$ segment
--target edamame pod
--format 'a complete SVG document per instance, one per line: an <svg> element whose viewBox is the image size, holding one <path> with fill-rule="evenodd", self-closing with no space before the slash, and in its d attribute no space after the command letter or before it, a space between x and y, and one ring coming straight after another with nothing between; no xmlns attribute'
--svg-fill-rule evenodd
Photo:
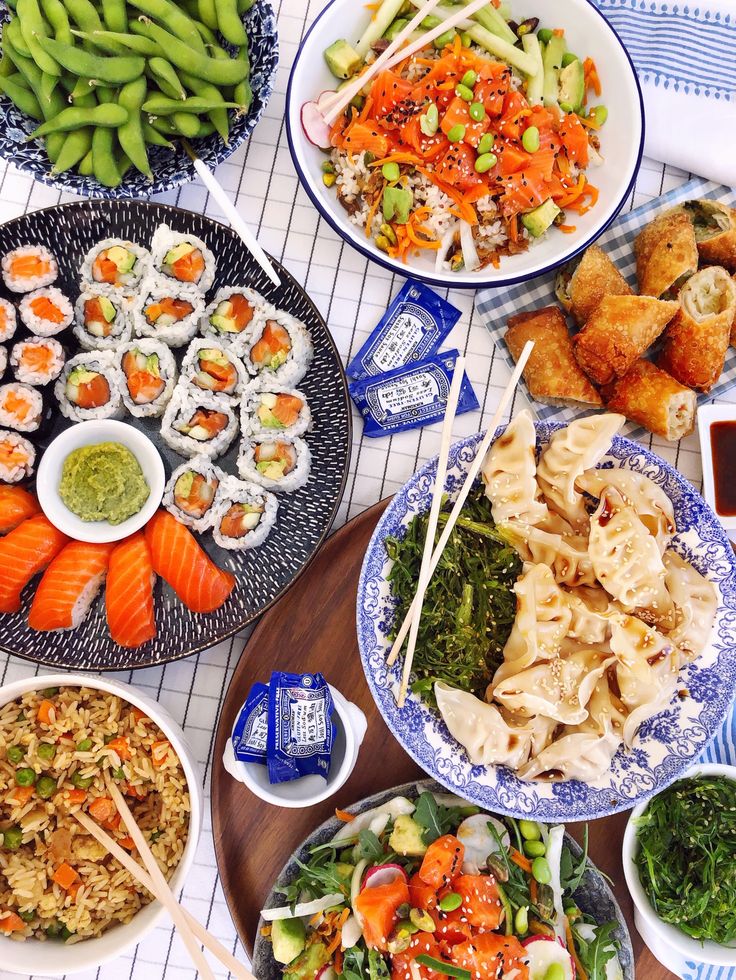
<svg viewBox="0 0 736 980"><path fill-rule="evenodd" d="M126 0L104 0L102 7L102 14L104 23L108 30L115 32L127 32L128 28L128 20L126 6Z"/></svg>
<svg viewBox="0 0 736 980"><path fill-rule="evenodd" d="M246 65L247 73L245 78L235 86L233 93L233 100L240 105L240 112L247 112L252 104L252 91L249 80L250 64L247 44L238 49L236 57Z"/></svg>
<svg viewBox="0 0 736 980"><path fill-rule="evenodd" d="M143 119L142 126L144 139L147 144L166 147L168 149L174 149L174 145L160 132L153 127L147 120Z"/></svg>
<svg viewBox="0 0 736 980"><path fill-rule="evenodd" d="M73 30L71 34L82 38L101 50L115 54L125 51L129 49L142 56L149 57L158 55L160 48L156 43L145 37L135 34L124 34L116 32L101 30L95 30L90 32Z"/></svg>
<svg viewBox="0 0 736 980"><path fill-rule="evenodd" d="M24 84L25 80L19 72L9 76L0 76L0 92L6 95L21 112L38 121L43 120L43 114L36 95Z"/></svg>
<svg viewBox="0 0 736 980"><path fill-rule="evenodd" d="M55 39L69 44L73 43L69 18L63 3L59 0L41 0L43 14L53 30Z"/></svg>
<svg viewBox="0 0 736 980"><path fill-rule="evenodd" d="M76 75L95 80L111 85L120 85L139 77L145 68L145 62L142 57L135 55L114 55L107 57L102 57L74 46L61 43L50 38L40 38L39 42L45 51L66 69Z"/></svg>
<svg viewBox="0 0 736 980"><path fill-rule="evenodd" d="M99 105L93 108L79 108L75 106L64 109L35 130L27 139L28 141L57 132L67 132L83 126L90 125L102 128L117 128L125 123L128 118L128 112L123 107L113 103Z"/></svg>
<svg viewBox="0 0 736 980"><path fill-rule="evenodd" d="M153 56L148 62L148 67L162 92L171 98L181 100L186 99L186 93L182 84L176 72L171 64L164 58L157 56Z"/></svg>
<svg viewBox="0 0 736 980"><path fill-rule="evenodd" d="M213 47L217 46L217 39L213 31L205 24L201 21L197 19L196 24L197 28L205 44Z"/></svg>
<svg viewBox="0 0 736 980"><path fill-rule="evenodd" d="M20 23L17 17L13 17L4 27L2 37L4 45L8 40L12 44L18 55L31 60L31 53L24 39Z"/></svg>
<svg viewBox="0 0 736 980"><path fill-rule="evenodd" d="M255 0L238 0L237 6L238 14L242 16L244 14L253 6Z"/></svg>
<svg viewBox="0 0 736 980"><path fill-rule="evenodd" d="M47 25L41 13L37 0L18 0L17 13L23 37L34 61L42 71L49 75L59 77L62 70L53 57L49 55L43 47L43 41L48 33Z"/></svg>
<svg viewBox="0 0 736 980"><path fill-rule="evenodd" d="M173 128L173 132L191 138L195 138L199 131L199 120L194 114L178 112L171 117Z"/></svg>
<svg viewBox="0 0 736 980"><path fill-rule="evenodd" d="M143 110L153 115L162 116L184 113L204 114L219 108L237 108L237 104L233 102L225 102L220 96L218 101L198 96L193 96L183 100L175 100L159 94L152 94L143 104Z"/></svg>
<svg viewBox="0 0 736 980"><path fill-rule="evenodd" d="M82 77L76 79L74 84L69 93L69 98L74 104L78 104L79 100L86 98L95 87L92 80Z"/></svg>
<svg viewBox="0 0 736 980"><path fill-rule="evenodd" d="M198 54L187 47L184 43L153 23L143 25L148 35L159 44L175 67L219 86L228 85L235 85L247 76L248 68L243 62L236 59L217 59Z"/></svg>
<svg viewBox="0 0 736 980"><path fill-rule="evenodd" d="M234 45L240 46L247 42L247 36L242 22L238 14L237 5L237 0L217 0L216 6L217 14L218 28L225 40Z"/></svg>
<svg viewBox="0 0 736 980"><path fill-rule="evenodd" d="M146 97L147 89L146 78L140 78L128 83L119 90L117 102L129 112L128 120L118 129L118 140L122 149L136 168L151 180L152 174L145 146L141 108Z"/></svg>
<svg viewBox="0 0 736 980"><path fill-rule="evenodd" d="M79 163L91 149L93 132L90 127L85 127L67 134L58 157L52 168L52 173L57 174L67 171Z"/></svg>
<svg viewBox="0 0 736 980"><path fill-rule="evenodd" d="M60 80L58 76L53 75L42 72L41 89L41 99L47 102L51 99L53 92Z"/></svg>
<svg viewBox="0 0 736 980"><path fill-rule="evenodd" d="M122 179L115 157L116 134L113 127L97 124L92 137L92 155L93 173L96 179L105 186L112 187L118 186ZM115 103L113 90L102 86L97 92L100 102L98 109L109 114L116 110L124 112L126 117L118 126L123 125L127 120L129 114L123 107Z"/></svg>
<svg viewBox="0 0 736 980"><path fill-rule="evenodd" d="M131 5L142 13L164 24L170 32L193 49L204 55L205 51L204 44L195 23L179 5L168 0L129 0Z"/></svg>
<svg viewBox="0 0 736 980"><path fill-rule="evenodd" d="M19 71L25 78L31 90L37 99L44 119L51 120L66 107L66 102L58 87L54 89L48 102L41 99L42 75L41 71L32 59L20 56L15 47L8 37L3 37L4 50L13 61ZM63 144L64 136L60 133L54 133L46 139L46 152L52 164L56 160Z"/></svg>
<svg viewBox="0 0 736 980"><path fill-rule="evenodd" d="M216 0L198 0L199 19L209 28L214 31L218 29L216 5Z"/></svg>
<svg viewBox="0 0 736 980"><path fill-rule="evenodd" d="M91 176L93 172L93 167L92 152L91 149L80 162L77 168L78 173L82 176Z"/></svg>
<svg viewBox="0 0 736 980"><path fill-rule="evenodd" d="M18 72L17 71L15 65L4 50L0 59L0 76L4 77L8 77Z"/></svg>
<svg viewBox="0 0 736 980"><path fill-rule="evenodd" d="M182 78L186 85L196 96L210 100L214 103L219 101L222 106L211 110L206 114L223 140L227 144L229 140L229 125L228 112L224 105L225 101L220 91L214 86L188 74L183 74Z"/></svg>
<svg viewBox="0 0 736 980"><path fill-rule="evenodd" d="M63 0L66 9L69 15L82 31L88 31L103 30L103 25L99 15L94 5L88 0Z"/></svg>

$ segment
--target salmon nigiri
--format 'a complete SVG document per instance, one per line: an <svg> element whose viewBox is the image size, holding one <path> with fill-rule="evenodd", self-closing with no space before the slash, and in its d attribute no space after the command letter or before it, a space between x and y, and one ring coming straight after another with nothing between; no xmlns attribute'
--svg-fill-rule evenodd
<svg viewBox="0 0 736 980"><path fill-rule="evenodd" d="M0 613L16 613L21 607L20 596L23 589L33 576L44 569L61 550L69 539L52 525L44 515L38 514L24 521L8 534L0 540Z"/></svg>
<svg viewBox="0 0 736 980"><path fill-rule="evenodd" d="M104 581L114 543L102 544L73 541L66 545L51 563L41 579L29 611L28 623L31 628L38 631L48 631L76 628L85 618Z"/></svg>
<svg viewBox="0 0 736 980"><path fill-rule="evenodd" d="M21 487L15 486L0 486L0 534L5 534L12 530L25 520L40 512L40 507L35 496Z"/></svg>
<svg viewBox="0 0 736 980"><path fill-rule="evenodd" d="M115 545L110 557L106 587L106 609L109 630L113 640L120 645L129 648L138 647L156 636L153 593L155 575L152 567L150 551L142 532L137 532Z"/></svg>
<svg viewBox="0 0 736 980"><path fill-rule="evenodd" d="M194 536L167 511L159 510L148 524L145 533L150 549L154 571L165 579L174 590L181 601L193 612L211 612L223 605L235 585L235 577L217 567L197 542Z"/></svg>

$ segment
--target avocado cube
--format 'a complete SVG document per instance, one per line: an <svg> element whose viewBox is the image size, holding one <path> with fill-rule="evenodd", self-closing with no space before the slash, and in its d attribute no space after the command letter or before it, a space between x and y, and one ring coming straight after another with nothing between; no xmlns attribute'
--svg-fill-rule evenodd
<svg viewBox="0 0 736 980"><path fill-rule="evenodd" d="M329 961L329 955L326 948L322 943L317 942L305 948L290 964L288 975L291 980L313 980L319 972Z"/></svg>
<svg viewBox="0 0 736 980"><path fill-rule="evenodd" d="M339 39L324 50L324 58L330 70L335 77L342 79L348 79L357 71L361 64L362 58L345 39Z"/></svg>
<svg viewBox="0 0 736 980"><path fill-rule="evenodd" d="M100 295L99 300L99 305L106 322L110 323L115 319L116 313L115 305L106 297Z"/></svg>
<svg viewBox="0 0 736 980"><path fill-rule="evenodd" d="M410 815L401 814L395 818L393 830L389 839L389 846L398 854L405 856L423 856L428 847L424 842L422 834L422 828Z"/></svg>
<svg viewBox="0 0 736 980"><path fill-rule="evenodd" d="M193 251L193 246L189 243L185 242L181 242L167 252L164 258L164 265L172 265L188 254Z"/></svg>
<svg viewBox="0 0 736 980"><path fill-rule="evenodd" d="M550 197L549 199L537 207L526 213L521 216L521 221L525 227L533 237L540 237L552 224L557 216L561 213L559 208Z"/></svg>
<svg viewBox="0 0 736 980"><path fill-rule="evenodd" d="M306 929L303 921L299 918L274 920L272 927L271 936L274 959L279 963L288 964L304 951L306 943Z"/></svg>
<svg viewBox="0 0 736 980"><path fill-rule="evenodd" d="M131 271L136 262L136 258L135 254L123 246L116 245L111 247L107 251L107 256L116 266L119 273L126 273Z"/></svg>
<svg viewBox="0 0 736 980"><path fill-rule="evenodd" d="M559 77L559 102L562 109L567 112L577 112L582 108L585 91L584 69L582 63L578 60L574 60L561 70Z"/></svg>

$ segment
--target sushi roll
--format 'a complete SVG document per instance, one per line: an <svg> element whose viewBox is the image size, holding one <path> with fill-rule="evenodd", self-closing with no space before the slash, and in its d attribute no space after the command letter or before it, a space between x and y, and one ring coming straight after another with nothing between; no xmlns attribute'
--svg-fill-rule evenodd
<svg viewBox="0 0 736 980"><path fill-rule="evenodd" d="M161 429L162 438L174 450L187 457L192 457L202 454L210 458L217 458L225 453L237 434L238 428L237 415L227 399L213 394L194 390L180 383L176 388L164 414Z"/></svg>
<svg viewBox="0 0 736 980"><path fill-rule="evenodd" d="M3 343L9 342L13 337L17 328L17 317L15 307L9 301L0 298L0 342Z"/></svg>
<svg viewBox="0 0 736 980"><path fill-rule="evenodd" d="M245 392L241 405L241 422L243 434L256 437L285 437L290 439L304 434L311 426L311 414L305 395L299 390L272 384L262 386L255 380Z"/></svg>
<svg viewBox="0 0 736 980"><path fill-rule="evenodd" d="M243 437L237 463L238 471L242 479L259 484L268 489L278 492L292 492L303 486L308 480L311 462L311 455L306 442L301 438L285 439L275 435L255 438Z"/></svg>
<svg viewBox="0 0 736 980"><path fill-rule="evenodd" d="M182 380L204 391L210 391L228 397L233 404L238 402L250 379L242 362L233 351L214 339L197 338L190 344L182 364Z"/></svg>
<svg viewBox="0 0 736 980"><path fill-rule="evenodd" d="M26 245L15 249L2 257L2 274L4 283L10 291L18 293L27 293L52 284L58 276L58 263L53 253L43 246L37 245Z"/></svg>
<svg viewBox="0 0 736 980"><path fill-rule="evenodd" d="M74 312L71 302L61 291L54 287L44 287L24 296L19 307L20 319L28 329L37 336L49 337L59 333L65 329L71 324Z"/></svg>
<svg viewBox="0 0 736 980"><path fill-rule="evenodd" d="M204 302L200 293L191 286L156 282L149 279L144 285L132 308L133 329L136 336L153 338L174 348L182 347L194 337L204 309Z"/></svg>
<svg viewBox="0 0 736 980"><path fill-rule="evenodd" d="M11 350L10 363L14 375L18 382L36 386L44 386L57 378L63 367L65 359L64 351L59 341L53 338L31 338L16 343Z"/></svg>
<svg viewBox="0 0 736 980"><path fill-rule="evenodd" d="M33 473L35 465L36 454L34 446L25 438L14 432L0 429L0 481L8 483L16 483L29 478Z"/></svg>
<svg viewBox="0 0 736 980"><path fill-rule="evenodd" d="M140 417L161 416L172 395L176 381L176 363L173 355L166 345L152 339L140 339L123 345L116 353L116 363L123 376L122 399L126 408L133 416Z"/></svg>
<svg viewBox="0 0 736 980"><path fill-rule="evenodd" d="M43 398L40 392L25 384L12 383L0 386L0 427L12 429L18 432L27 433L36 431L40 426L43 414Z"/></svg>
<svg viewBox="0 0 736 980"><path fill-rule="evenodd" d="M275 524L278 506L277 498L258 485L227 477L222 488L222 499L215 505L212 525L214 541L221 547L228 550L246 550L257 547L263 543Z"/></svg>
<svg viewBox="0 0 736 980"><path fill-rule="evenodd" d="M84 288L76 301L74 311L75 317L74 334L83 350L114 349L131 338L132 325L128 303L119 290L112 286L94 284Z"/></svg>
<svg viewBox="0 0 736 980"><path fill-rule="evenodd" d="M65 365L62 373L56 383L54 391L63 415L74 421L79 421L117 417L122 414L123 408L121 394L123 383L120 373L115 365L113 353L108 351L93 351L77 355L69 360Z"/></svg>
<svg viewBox="0 0 736 980"><path fill-rule="evenodd" d="M80 278L87 283L103 283L116 287L133 288L138 286L149 270L150 256L145 248L124 239L111 238L102 241L93 246L86 255L80 270Z"/></svg>
<svg viewBox="0 0 736 980"><path fill-rule="evenodd" d="M296 385L305 375L313 358L313 348L308 329L301 321L284 312L271 309L263 322L256 324L248 341L243 350L243 359L250 373L280 384Z"/></svg>
<svg viewBox="0 0 736 980"><path fill-rule="evenodd" d="M7 350L4 346L0 345L0 378L3 376L6 370L8 361L8 357Z"/></svg>
<svg viewBox="0 0 736 980"><path fill-rule="evenodd" d="M222 495L221 486L227 475L205 455L199 455L178 467L172 474L165 488L163 499L163 505L178 521L195 531L202 532L211 527L214 518L213 505L221 500Z"/></svg>
<svg viewBox="0 0 736 980"><path fill-rule="evenodd" d="M201 323L200 331L205 337L211 336L225 344L232 344L240 354L251 339L252 331L260 324L264 323L271 306L260 294L249 288L236 286L227 286L219 289L213 302L207 307Z"/></svg>
<svg viewBox="0 0 736 980"><path fill-rule="evenodd" d="M173 281L193 285L204 293L213 285L215 271L215 257L203 240L192 235L173 231L170 227L164 224L159 226L154 234L151 247L151 261L153 274L169 282Z"/></svg>

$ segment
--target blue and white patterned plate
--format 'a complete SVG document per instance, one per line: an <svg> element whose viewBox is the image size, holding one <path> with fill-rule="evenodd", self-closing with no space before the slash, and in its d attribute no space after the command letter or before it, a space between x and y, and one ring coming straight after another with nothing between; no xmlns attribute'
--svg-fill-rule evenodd
<svg viewBox="0 0 736 980"><path fill-rule="evenodd" d="M524 782L505 766L472 766L463 747L450 734L439 713L411 694L402 710L395 705L402 661L401 657L391 670L385 664L396 607L386 578L391 566L383 544L387 536L402 535L415 514L429 509L437 459L431 460L398 492L377 525L363 563L357 596L357 630L361 658L370 689L391 732L423 769L450 790L487 809L543 821L573 821L597 818L631 808L673 782L702 752L721 726L732 701L736 684L736 560L728 540L715 515L684 477L658 456L628 439L617 437L601 465L630 468L644 473L662 487L673 503L679 532L673 542L674 549L711 581L719 592L719 609L709 647L701 657L681 670L678 691L669 707L642 725L631 749L619 748L609 772L594 782ZM445 490L456 497L482 437L478 434L460 441L451 448ZM538 442L544 446L560 423L536 423Z"/></svg>
<svg viewBox="0 0 736 980"><path fill-rule="evenodd" d="M18 110L5 96L0 95L0 158L12 163L15 167L48 185L86 197L111 198L144 198L173 189L195 179L196 175L193 164L183 149L170 150L156 146L148 148L153 177L152 182L132 167L118 188L109 188L100 184L92 177L81 176L72 170L59 174L51 174L51 166L42 141L26 142L26 138L39 124ZM247 114L237 117L230 113L230 141L226 145L217 133L191 142L202 161L211 169L223 162L251 135L264 111L272 92L279 60L277 21L269 0L257 0L243 18L249 40L250 78L253 100ZM4 8L0 13L0 25L7 20L7 12Z"/></svg>

